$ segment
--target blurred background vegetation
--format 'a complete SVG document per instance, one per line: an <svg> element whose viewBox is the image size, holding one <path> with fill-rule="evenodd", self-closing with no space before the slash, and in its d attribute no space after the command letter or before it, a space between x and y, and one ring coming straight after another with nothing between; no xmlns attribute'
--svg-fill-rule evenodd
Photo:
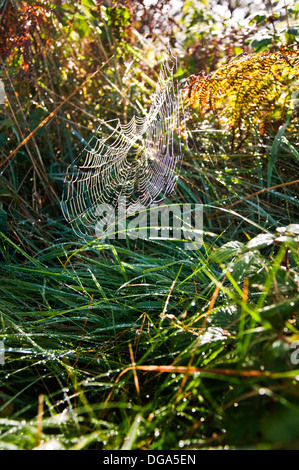
<svg viewBox="0 0 299 470"><path fill-rule="evenodd" d="M60 206L65 170L74 161L93 131L101 124L103 135L109 135L116 117L126 124L135 113L144 114L149 107L158 77L166 37L181 62L175 77L183 87L192 74L213 72L239 54L284 49L299 54L299 2L292 1L192 0L188 1L154 0L119 1L79 0L28 1L0 0L0 76L5 88L5 103L0 106L0 252L0 340L5 344L5 363L0 366L0 449L48 448L53 449L287 449L299 447L299 419L297 354L299 297L298 150L299 107L291 100L287 111L261 130L252 121L250 132L237 148L232 145L232 131L211 112L201 113L199 109L186 108L188 143L185 147L178 186L170 201L204 204L204 242L201 249L188 252L181 241L116 241L112 244L84 244L62 218Z"/></svg>

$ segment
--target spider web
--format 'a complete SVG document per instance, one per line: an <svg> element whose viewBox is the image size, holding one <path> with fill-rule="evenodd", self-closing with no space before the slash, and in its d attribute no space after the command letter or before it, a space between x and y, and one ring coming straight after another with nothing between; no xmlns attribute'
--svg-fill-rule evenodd
<svg viewBox="0 0 299 470"><path fill-rule="evenodd" d="M71 164L67 170L64 182L64 191L61 203L62 210L65 218L71 224L77 235L81 237L94 236L98 217L98 208L100 204L108 204L115 208L125 200L126 206L126 215L129 216L151 205L156 205L173 192L178 178L178 166L182 153L182 136L185 122L184 117L182 93L175 84L173 77L177 69L177 60L168 46L167 57L162 63L158 81L149 111L145 116L134 115L128 124L122 124L118 118L113 132L106 138L101 137L101 125L97 130L75 163Z"/></svg>

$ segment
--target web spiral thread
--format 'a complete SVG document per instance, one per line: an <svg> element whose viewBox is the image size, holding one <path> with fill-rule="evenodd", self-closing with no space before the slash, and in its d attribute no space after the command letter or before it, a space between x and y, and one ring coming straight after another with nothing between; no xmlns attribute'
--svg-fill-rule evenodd
<svg viewBox="0 0 299 470"><path fill-rule="evenodd" d="M67 170L64 182L64 191L61 203L62 210L66 219L72 226L78 236L85 238L89 236L94 236L94 228L97 222L97 209L100 204L108 204L115 207L122 201L126 200L126 214L131 215L153 204L157 204L173 192L177 182L179 170L178 166L182 155L182 137L184 125L183 95L174 81L174 75L177 69L177 58L173 56L172 51L168 49L167 59L162 63L158 81L150 109L145 116L134 115L128 124L122 124L118 119L112 133L106 138L100 137L101 125L96 131L75 163L70 165Z"/></svg>

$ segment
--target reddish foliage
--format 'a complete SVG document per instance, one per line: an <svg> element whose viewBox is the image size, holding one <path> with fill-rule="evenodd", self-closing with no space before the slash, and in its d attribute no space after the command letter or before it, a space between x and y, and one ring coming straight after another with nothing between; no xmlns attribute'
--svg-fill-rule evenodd
<svg viewBox="0 0 299 470"><path fill-rule="evenodd" d="M47 10L44 6L34 4L30 4L24 1L18 2L17 7L9 0L7 0L0 9L0 15L1 19L0 28L0 55L3 61L10 59L15 53L21 53L23 58L23 69L26 73L28 71L31 63L31 44L33 36L37 29L48 22L46 14Z"/></svg>

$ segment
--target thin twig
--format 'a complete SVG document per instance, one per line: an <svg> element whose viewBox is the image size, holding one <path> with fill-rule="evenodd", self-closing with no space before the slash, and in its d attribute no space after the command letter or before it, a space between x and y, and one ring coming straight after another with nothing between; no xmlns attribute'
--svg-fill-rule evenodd
<svg viewBox="0 0 299 470"><path fill-rule="evenodd" d="M225 206L225 209L229 209L242 202L260 194L271 190L299 183L299 179L291 181L290 181L273 186L265 188L262 189L256 192L250 194L244 197L240 200L233 203L227 206ZM213 217L221 212L221 208L207 217L209 218L213 218Z"/></svg>
<svg viewBox="0 0 299 470"><path fill-rule="evenodd" d="M8 161L10 161L12 157L14 157L19 150L34 136L37 131L43 127L48 121L54 117L57 113L64 105L68 101L91 79L111 60L113 56L111 56L105 63L94 72L88 76L86 80L82 83L53 111L42 121L40 123L16 148L12 151L4 161L0 163L0 168L6 165Z"/></svg>

